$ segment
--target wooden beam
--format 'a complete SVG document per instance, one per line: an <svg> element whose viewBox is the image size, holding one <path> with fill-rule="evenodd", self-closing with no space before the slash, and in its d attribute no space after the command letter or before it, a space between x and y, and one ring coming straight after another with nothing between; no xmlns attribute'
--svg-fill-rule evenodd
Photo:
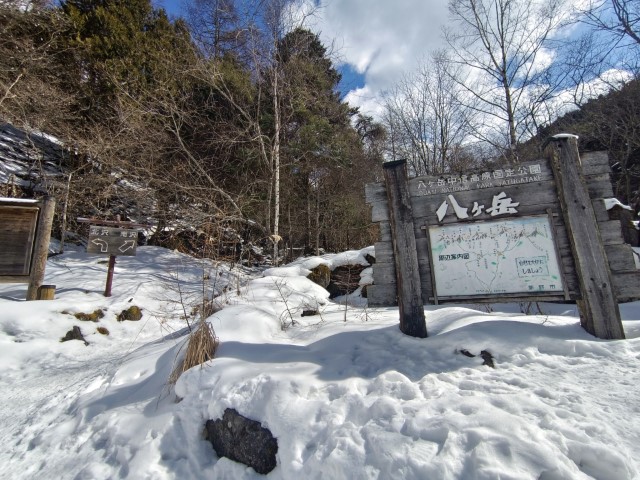
<svg viewBox="0 0 640 480"><path fill-rule="evenodd" d="M392 242L395 261L397 296L400 315L400 328L402 332L408 335L421 338L427 337L427 332L422 295L412 212L405 161L396 161L383 164L383 168L389 205L389 214L392 236Z"/></svg>
<svg viewBox="0 0 640 480"><path fill-rule="evenodd" d="M592 203L583 177L577 143L577 137L570 135L561 135L551 138L544 153L550 158L556 181L558 195L561 205L571 250L573 254L580 287L581 298L578 302L582 327L596 337L603 339L621 339L625 338L619 310L614 291L612 278Z"/></svg>
<svg viewBox="0 0 640 480"><path fill-rule="evenodd" d="M46 197L42 203L38 217L38 224L37 228L31 267L29 286L27 292L26 300L37 300L38 289L43 283L47 260L52 226L55 209L55 199L52 197Z"/></svg>

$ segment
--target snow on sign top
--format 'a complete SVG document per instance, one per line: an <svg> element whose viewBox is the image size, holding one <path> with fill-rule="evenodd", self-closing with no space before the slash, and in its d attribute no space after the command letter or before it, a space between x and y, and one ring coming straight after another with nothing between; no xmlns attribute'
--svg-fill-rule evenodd
<svg viewBox="0 0 640 480"><path fill-rule="evenodd" d="M565 133L560 133L562 134L557 134L552 137L552 138L557 139L561 139L572 138L577 140L579 138L577 135Z"/></svg>
<svg viewBox="0 0 640 480"><path fill-rule="evenodd" d="M13 198L5 197L0 197L0 203L20 203L29 204L31 205L39 203L39 201L34 199Z"/></svg>

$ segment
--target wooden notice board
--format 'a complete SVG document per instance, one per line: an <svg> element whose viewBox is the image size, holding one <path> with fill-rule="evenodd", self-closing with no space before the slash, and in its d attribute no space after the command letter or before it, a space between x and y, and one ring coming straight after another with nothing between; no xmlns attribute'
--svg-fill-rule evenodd
<svg viewBox="0 0 640 480"><path fill-rule="evenodd" d="M35 206L6 206L0 209L0 276L23 276L28 277L30 273L33 246L36 233L39 209Z"/></svg>

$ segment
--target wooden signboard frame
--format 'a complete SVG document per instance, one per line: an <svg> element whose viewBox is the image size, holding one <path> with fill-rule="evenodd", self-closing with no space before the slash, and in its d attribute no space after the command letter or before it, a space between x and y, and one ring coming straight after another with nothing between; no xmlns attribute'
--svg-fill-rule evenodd
<svg viewBox="0 0 640 480"><path fill-rule="evenodd" d="M0 200L0 252L0 283L28 283L26 300L38 300L38 292L43 283L49 246L55 206L55 200L51 197L47 197L41 201L4 198Z"/></svg>
<svg viewBox="0 0 640 480"><path fill-rule="evenodd" d="M78 223L87 223L91 224L88 240L87 253L109 256L109 260L107 272L107 276L104 293L104 297L110 297L112 293L113 278L115 269L117 255L136 256L138 231L133 227L149 227L149 224L142 224L131 222L121 221L119 214L115 221L104 220L92 218L77 218Z"/></svg>
<svg viewBox="0 0 640 480"><path fill-rule="evenodd" d="M419 271L420 298L424 302L464 301L460 297L439 299L436 294L428 226L471 223L493 219L517 218L535 215L548 215L554 239L554 247L560 262L563 290L556 296L534 295L490 295L466 299L473 302L552 301L576 302L579 306L582 323L586 330L600 338L624 338L617 302L640 299L640 270L636 270L631 247L623 242L619 221L609 219L603 199L613 197L607 153L597 152L578 156L577 137L570 135L560 135L549 140L544 158L537 161L519 164L489 171L407 179L403 162L385 163L385 182L366 185L366 200L372 207L372 220L380 225L380 240L375 244L376 263L373 267L374 284L368 290L369 306L399 305L406 293L407 278L399 266L402 262L415 262L412 268ZM396 218L411 217L415 249L413 253L395 247L397 231ZM389 192L398 188L389 182L405 182L408 196L400 207L402 213L391 214L394 208ZM389 175L386 170L398 170L396 175Z"/></svg>

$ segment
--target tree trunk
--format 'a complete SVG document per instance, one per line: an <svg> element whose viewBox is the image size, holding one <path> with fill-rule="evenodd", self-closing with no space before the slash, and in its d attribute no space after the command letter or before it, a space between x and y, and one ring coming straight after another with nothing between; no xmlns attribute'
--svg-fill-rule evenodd
<svg viewBox="0 0 640 480"><path fill-rule="evenodd" d="M273 258L274 266L278 265L279 219L280 221L280 138L281 122L279 106L279 96L278 73L276 66L273 84L274 110L274 129L273 152L274 174L274 207L273 230Z"/></svg>

